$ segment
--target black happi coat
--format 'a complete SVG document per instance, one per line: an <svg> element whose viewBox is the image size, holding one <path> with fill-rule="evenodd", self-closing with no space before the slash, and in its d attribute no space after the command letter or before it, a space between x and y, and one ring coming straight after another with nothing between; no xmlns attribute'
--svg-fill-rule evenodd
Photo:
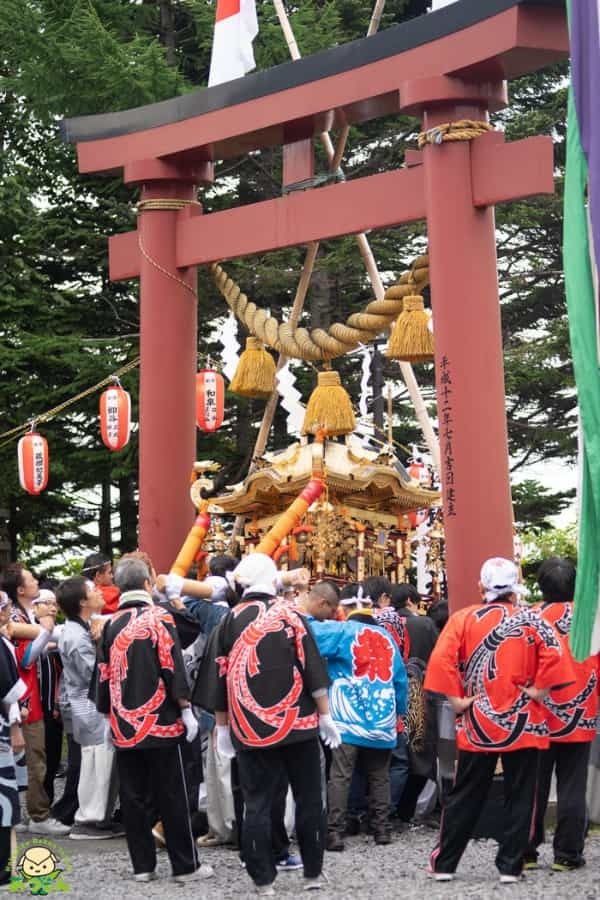
<svg viewBox="0 0 600 900"><path fill-rule="evenodd" d="M189 699L189 692L181 648L172 616L159 607L144 599L144 592L131 592L132 598L121 602L119 609L105 626L98 650L98 666L96 696L96 706L101 713L109 714L113 740L117 749L158 748L179 742L185 731L177 699Z"/></svg>
<svg viewBox="0 0 600 900"><path fill-rule="evenodd" d="M242 602L223 618L210 636L192 698L194 703L212 711L228 711L233 743L243 749L267 748L303 741L316 736L318 732L318 715L312 694L329 686L328 674L311 632L303 618L290 605L261 594L247 594Z"/></svg>

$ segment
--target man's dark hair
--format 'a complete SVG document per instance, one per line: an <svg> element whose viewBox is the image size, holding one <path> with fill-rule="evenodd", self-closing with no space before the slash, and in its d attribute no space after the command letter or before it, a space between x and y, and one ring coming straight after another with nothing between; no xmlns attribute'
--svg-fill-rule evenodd
<svg viewBox="0 0 600 900"><path fill-rule="evenodd" d="M336 584L331 580L323 580L314 584L310 592L313 595L324 599L329 606L333 607L337 607L340 599L340 592Z"/></svg>
<svg viewBox="0 0 600 900"><path fill-rule="evenodd" d="M363 581L363 590L364 596L370 597L373 603L376 607L382 594L386 594L391 595L392 585L388 578L382 576L372 576Z"/></svg>
<svg viewBox="0 0 600 900"><path fill-rule="evenodd" d="M428 615L441 633L449 618L449 611L448 602L441 599L440 601L431 605L428 611Z"/></svg>
<svg viewBox="0 0 600 900"><path fill-rule="evenodd" d="M5 591L14 604L18 602L17 588L23 587L23 576L24 566L17 562L11 562L3 570L0 579L0 589Z"/></svg>
<svg viewBox="0 0 600 900"><path fill-rule="evenodd" d="M352 598L357 596L361 584L357 583L348 583L343 587L339 593L339 599L347 599Z"/></svg>
<svg viewBox="0 0 600 900"><path fill-rule="evenodd" d="M94 553L88 555L84 560L81 574L93 581L98 572L102 570L106 565L111 563L111 559L103 553Z"/></svg>
<svg viewBox="0 0 600 900"><path fill-rule="evenodd" d="M210 576L225 577L226 572L231 571L235 568L239 561L232 556L223 554L212 557L208 565Z"/></svg>
<svg viewBox="0 0 600 900"><path fill-rule="evenodd" d="M541 564L537 574L537 581L545 602L567 602L573 599L575 591L576 567L571 561L563 558L554 557L546 560Z"/></svg>
<svg viewBox="0 0 600 900"><path fill-rule="evenodd" d="M391 605L394 609L399 610L406 609L407 603L410 601L418 606L420 602L420 595L416 587L408 583L394 585L391 590Z"/></svg>
<svg viewBox="0 0 600 900"><path fill-rule="evenodd" d="M80 617L81 613L81 605L87 597L88 581L84 576L79 575L68 578L59 584L56 593L57 602L67 619L75 619Z"/></svg>

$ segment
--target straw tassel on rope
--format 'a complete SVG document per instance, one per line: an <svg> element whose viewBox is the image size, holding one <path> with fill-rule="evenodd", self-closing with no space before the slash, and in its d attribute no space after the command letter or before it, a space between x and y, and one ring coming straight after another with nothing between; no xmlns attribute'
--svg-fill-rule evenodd
<svg viewBox="0 0 600 900"><path fill-rule="evenodd" d="M356 424L355 417L350 397L341 383L339 372L328 370L318 372L318 383L311 396L308 403L302 430L303 434L314 434L321 430L325 430L328 436L334 436L350 434L354 431Z"/></svg>
<svg viewBox="0 0 600 900"><path fill-rule="evenodd" d="M246 339L246 348L240 357L236 371L230 385L230 390L234 393L245 397L265 399L270 397L275 389L275 381L276 369L275 362L272 356L264 347L261 341L251 336Z"/></svg>
<svg viewBox="0 0 600 900"><path fill-rule="evenodd" d="M433 360L434 348L434 340L430 326L431 318L429 312L424 309L423 297L419 295L411 295L403 299L403 311L398 317L391 333L386 356L412 363L428 362Z"/></svg>

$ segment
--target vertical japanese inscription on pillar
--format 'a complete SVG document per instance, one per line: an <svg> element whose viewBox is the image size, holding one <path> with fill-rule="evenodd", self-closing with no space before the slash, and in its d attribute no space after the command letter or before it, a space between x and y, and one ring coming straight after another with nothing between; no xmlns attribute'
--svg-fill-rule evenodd
<svg viewBox="0 0 600 900"><path fill-rule="evenodd" d="M443 356L440 364L441 370L440 381L439 414L441 444L445 510L445 517L456 517L456 499L453 444L454 432L452 399L453 391L452 386L453 382L450 361L447 356Z"/></svg>

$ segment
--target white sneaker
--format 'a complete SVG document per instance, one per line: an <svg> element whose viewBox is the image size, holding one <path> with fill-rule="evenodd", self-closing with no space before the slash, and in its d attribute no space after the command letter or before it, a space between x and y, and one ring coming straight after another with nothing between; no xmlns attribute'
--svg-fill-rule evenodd
<svg viewBox="0 0 600 900"><path fill-rule="evenodd" d="M137 882L148 882L156 880L158 876L155 870L150 872L146 872L134 874L134 880Z"/></svg>
<svg viewBox="0 0 600 900"><path fill-rule="evenodd" d="M276 891L272 883L268 885L255 886L255 894L262 896L276 896Z"/></svg>
<svg viewBox="0 0 600 900"><path fill-rule="evenodd" d="M326 888L329 880L325 874L321 873L319 876L311 878L304 878L304 890L307 891L318 890Z"/></svg>
<svg viewBox="0 0 600 900"><path fill-rule="evenodd" d="M50 817L44 820L36 822L37 821L30 820L28 829L31 834L52 835L57 836L68 835L71 829L70 826L64 824L53 818Z"/></svg>
<svg viewBox="0 0 600 900"><path fill-rule="evenodd" d="M452 882L455 878L455 873L449 873L433 872L432 875L433 879L437 882Z"/></svg>
<svg viewBox="0 0 600 900"><path fill-rule="evenodd" d="M521 882L524 878L523 874L517 875L501 874L499 878L500 884L513 884Z"/></svg>
<svg viewBox="0 0 600 900"><path fill-rule="evenodd" d="M214 877L215 873L211 865L201 864L194 872L171 876L171 881L181 884L185 884Z"/></svg>

